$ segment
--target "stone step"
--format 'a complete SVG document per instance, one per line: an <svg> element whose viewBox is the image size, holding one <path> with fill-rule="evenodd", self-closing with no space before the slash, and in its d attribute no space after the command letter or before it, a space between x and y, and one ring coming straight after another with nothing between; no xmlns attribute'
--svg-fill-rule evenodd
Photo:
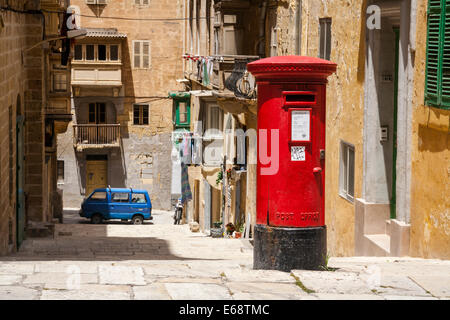
<svg viewBox="0 0 450 320"><path fill-rule="evenodd" d="M386 233L389 237L391 234L391 220L389 219L390 220L385 220L385 235Z"/></svg>
<svg viewBox="0 0 450 320"><path fill-rule="evenodd" d="M371 256L390 256L390 236L386 234L374 234L372 235L367 235L363 236L368 240L366 240L368 244L367 248L367 252L366 255Z"/></svg>

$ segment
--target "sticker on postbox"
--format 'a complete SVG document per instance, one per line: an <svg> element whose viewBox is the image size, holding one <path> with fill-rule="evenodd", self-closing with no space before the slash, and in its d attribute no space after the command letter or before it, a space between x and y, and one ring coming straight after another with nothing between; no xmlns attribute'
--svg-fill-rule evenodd
<svg viewBox="0 0 450 320"><path fill-rule="evenodd" d="M291 161L304 161L306 160L305 151L305 146L291 146Z"/></svg>
<svg viewBox="0 0 450 320"><path fill-rule="evenodd" d="M310 141L310 110L293 110L291 114L291 141Z"/></svg>

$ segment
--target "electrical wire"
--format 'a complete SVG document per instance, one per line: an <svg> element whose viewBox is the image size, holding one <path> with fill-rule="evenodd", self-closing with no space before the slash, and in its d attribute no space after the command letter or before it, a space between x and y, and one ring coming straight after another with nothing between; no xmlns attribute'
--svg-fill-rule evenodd
<svg viewBox="0 0 450 320"><path fill-rule="evenodd" d="M142 21L157 21L161 22L168 21L181 21L192 20L195 18L136 18L126 17L106 16L98 17L94 15L90 15L73 13L73 15L82 17L93 18L111 19L116 20ZM21 10L15 9L8 7L0 7L0 11L9 11L17 13L30 14L36 14L51 13L62 14L67 11L58 11L42 9L40 10ZM199 17L195 19L208 19L207 17ZM210 16L209 19L214 19L214 16Z"/></svg>

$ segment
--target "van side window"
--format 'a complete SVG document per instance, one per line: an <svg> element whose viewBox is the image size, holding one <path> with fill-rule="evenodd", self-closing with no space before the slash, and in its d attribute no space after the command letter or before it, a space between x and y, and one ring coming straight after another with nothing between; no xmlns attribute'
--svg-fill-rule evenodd
<svg viewBox="0 0 450 320"><path fill-rule="evenodd" d="M106 192L96 192L90 197L90 201L101 202L107 201L106 200Z"/></svg>
<svg viewBox="0 0 450 320"><path fill-rule="evenodd" d="M123 202L127 203L129 200L129 194L127 193L112 193L111 198L112 202L119 202L123 203Z"/></svg>
<svg viewBox="0 0 450 320"><path fill-rule="evenodd" d="M133 193L132 196L132 203L147 203L146 199L145 194L143 194Z"/></svg>

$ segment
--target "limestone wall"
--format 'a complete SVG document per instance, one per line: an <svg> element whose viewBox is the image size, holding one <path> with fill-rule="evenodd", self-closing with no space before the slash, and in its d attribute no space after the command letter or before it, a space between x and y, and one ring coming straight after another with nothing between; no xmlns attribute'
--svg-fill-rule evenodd
<svg viewBox="0 0 450 320"><path fill-rule="evenodd" d="M411 167L412 172L411 191L411 220L410 255L419 257L432 258L450 259L450 143L449 135L450 111L424 106L424 97L426 49L426 18L427 0L418 0L417 20L414 93L413 98L412 160Z"/></svg>

